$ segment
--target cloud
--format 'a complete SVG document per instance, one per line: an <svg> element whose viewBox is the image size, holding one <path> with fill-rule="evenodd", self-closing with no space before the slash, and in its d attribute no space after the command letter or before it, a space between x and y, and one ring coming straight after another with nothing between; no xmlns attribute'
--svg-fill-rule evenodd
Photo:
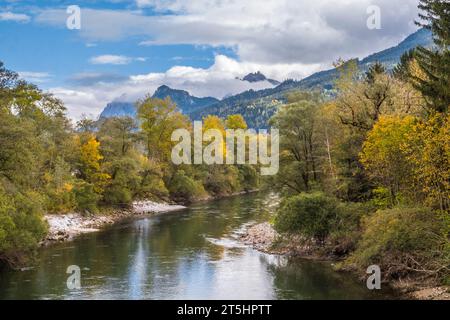
<svg viewBox="0 0 450 320"><path fill-rule="evenodd" d="M128 79L128 77L122 75L111 73L84 72L82 73L78 73L74 75L69 78L69 83L76 86L89 86L102 83L116 83L124 81Z"/></svg>
<svg viewBox="0 0 450 320"><path fill-rule="evenodd" d="M305 76L304 72L305 66L299 64L296 69L291 69L292 65L266 65L240 62L223 55L217 55L212 66L208 68L195 68L187 66L174 66L165 72L141 74L123 78L117 75L94 73L82 73L72 76L67 86L52 88L51 92L64 101L69 111L69 116L74 119L80 119L82 114L89 114L96 117L109 102L118 100L132 102L142 98L147 94L152 94L159 86L164 84L176 89L183 89L198 97L212 96L220 99L229 94L235 94L252 89L257 90L274 87L268 82L251 83L237 79L251 72L255 72L259 70L271 78L284 80L278 76L291 73L296 78L301 78ZM319 70L321 66L317 65L308 71L310 73Z"/></svg>
<svg viewBox="0 0 450 320"><path fill-rule="evenodd" d="M27 15L25 14L21 14L10 12L0 12L0 21L9 21L20 22L24 23L29 22L31 18Z"/></svg>
<svg viewBox="0 0 450 320"><path fill-rule="evenodd" d="M135 5L139 10L118 10L81 8L82 28L78 33L87 43L116 42L131 38L144 46L185 44L189 45L228 48L234 51L236 59L220 55L216 56L213 64L208 68L195 68L183 65L183 57L173 57L176 65L165 72L134 75L124 80L106 81L101 77L86 77L68 88L57 88L60 95L67 99L70 110L75 117L79 110L91 110L91 114L98 114L106 103L118 98L132 100L152 92L162 83L178 89L185 89L197 96L212 96L220 98L228 94L234 94L251 88L256 89L271 86L267 83L251 84L234 79L250 72L261 71L268 77L281 81L288 78L300 79L314 72L331 67L331 62L340 57L345 59L365 56L397 44L417 28L413 22L418 13L417 0L267 0L263 3L259 0L136 0ZM67 16L65 10L55 9L44 9L36 14L35 22L64 28ZM367 25L367 7L377 5L381 10L381 30L368 30ZM106 55L91 58L91 63L128 64L140 58ZM151 9L152 15L146 15Z"/></svg>
<svg viewBox="0 0 450 320"><path fill-rule="evenodd" d="M49 73L45 72L35 72L23 71L19 71L18 73L20 77L32 83L43 83L48 81L51 77L51 76Z"/></svg>
<svg viewBox="0 0 450 320"><path fill-rule="evenodd" d="M215 47L222 46L233 48L241 61L259 63L298 63L305 64L328 63L339 58L362 57L395 44L417 29L412 22L417 16L417 8L418 0L295 0L265 0L263 6L260 0L215 0L137 0L136 5L143 8L149 7L157 13L150 16L144 15L145 10L108 10L82 9L83 28L79 31L83 37L92 41L117 41L132 36L143 37L142 45L166 45L179 44L206 45ZM371 5L377 5L381 8L382 30L369 30L366 23L368 18L367 9ZM40 22L64 26L65 13L54 10L44 10L37 18Z"/></svg>
<svg viewBox="0 0 450 320"><path fill-rule="evenodd" d="M126 65L131 63L135 61L141 62L145 62L147 58L139 57L137 58L129 57L121 55L101 55L99 56L93 57L90 59L90 63L93 64L103 64L122 65Z"/></svg>

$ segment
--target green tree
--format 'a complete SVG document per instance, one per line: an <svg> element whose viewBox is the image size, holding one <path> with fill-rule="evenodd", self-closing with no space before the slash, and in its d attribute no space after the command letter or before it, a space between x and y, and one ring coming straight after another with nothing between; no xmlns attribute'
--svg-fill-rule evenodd
<svg viewBox="0 0 450 320"><path fill-rule="evenodd" d="M276 230L282 233L297 234L307 237L313 238L323 243L332 230L338 216L338 203L335 199L328 197L322 193L307 194L303 193L283 200L277 212L274 225Z"/></svg>
<svg viewBox="0 0 450 320"><path fill-rule="evenodd" d="M148 97L143 100L138 102L137 107L137 113L147 149L147 157L156 161L167 163L169 162L172 148L174 144L171 140L172 133L175 129L190 128L186 117L177 111L177 106L171 101L169 97L164 100Z"/></svg>
<svg viewBox="0 0 450 320"><path fill-rule="evenodd" d="M447 0L421 0L419 6L422 11L419 15L421 21L416 23L432 31L436 49L429 49L422 47L418 47L416 51L416 58L420 67L427 77L423 78L415 76L412 79L415 86L424 96L428 107L431 111L438 112L447 112L450 104L450 21L450 15L449 4Z"/></svg>
<svg viewBox="0 0 450 320"><path fill-rule="evenodd" d="M321 102L319 96L314 93L305 93L301 92L288 97L289 103L281 108L277 114L272 118L270 122L273 127L279 129L280 133L280 171L277 178L277 184L282 187L286 187L292 191L297 192L307 191L311 190L313 183L318 182L319 178L318 170L318 144L316 138L316 113Z"/></svg>

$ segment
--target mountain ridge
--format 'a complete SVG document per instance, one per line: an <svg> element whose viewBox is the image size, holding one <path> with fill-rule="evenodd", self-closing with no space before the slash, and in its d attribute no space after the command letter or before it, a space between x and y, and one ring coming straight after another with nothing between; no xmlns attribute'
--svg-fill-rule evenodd
<svg viewBox="0 0 450 320"><path fill-rule="evenodd" d="M219 100L211 97L199 98L190 95L187 91L174 89L164 85L158 88L153 97L162 98L169 96L178 106L182 112L190 116L191 120L200 120L205 116L210 114L224 118L231 114L242 114L250 128L268 128L268 121L276 112L281 105L286 102L286 96L289 92L297 90L312 90L316 89L328 91L332 91L335 81L339 75L338 69L334 68L327 70L320 71L300 80L289 79L279 84L275 87L256 91L251 89L235 95ZM424 29L420 29L407 37L397 45L372 54L360 60L356 59L361 72L365 72L374 62L382 62L388 70L392 70L404 53L418 46L431 47L433 44L431 31ZM269 81L260 71L246 75L242 80L250 82ZM135 110L134 104L129 103L128 107L117 101L119 117L128 110L131 104ZM110 114L114 102L108 105L101 115ZM135 111L129 113L130 117L135 115Z"/></svg>
<svg viewBox="0 0 450 320"><path fill-rule="evenodd" d="M280 105L286 102L286 96L290 91L301 90L312 90L316 89L325 90L332 90L335 82L339 75L338 69L335 68L327 70L320 71L298 81L290 79L282 82L278 87L256 91L250 90L228 98L195 112L191 113L191 118L196 121L208 114L213 114L223 117L236 113L241 113L251 128L268 128L268 121L275 113ZM400 61L400 57L406 52L416 47L420 46L429 47L433 45L431 32L426 29L420 29L407 37L397 45L370 55L361 60L356 59L361 72L365 72L372 64L378 61L384 64L388 70L392 70L395 65Z"/></svg>
<svg viewBox="0 0 450 320"><path fill-rule="evenodd" d="M169 96L171 99L184 114L188 114L196 110L220 101L218 99L211 97L203 97L201 98L190 95L186 90L173 89L165 85L158 87L152 96L154 98L164 99ZM125 116L136 117L136 105L132 102L126 102L117 101L106 104L107 105L98 118L123 117Z"/></svg>

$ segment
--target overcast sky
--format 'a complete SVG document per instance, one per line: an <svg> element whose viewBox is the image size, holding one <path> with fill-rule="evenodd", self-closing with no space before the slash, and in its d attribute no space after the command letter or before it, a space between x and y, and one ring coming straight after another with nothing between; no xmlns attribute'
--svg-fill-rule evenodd
<svg viewBox="0 0 450 320"><path fill-rule="evenodd" d="M261 71L267 76L280 81L290 78L300 79L317 71L330 68L333 62L339 58L363 57L369 54L395 45L418 28L413 24L418 12L417 8L418 0L168 0L111 0L107 1L3 0L0 4L0 58L9 68L19 72L25 78L54 93L66 102L71 118L78 119L83 113L96 117L107 103L114 100L134 100L154 91L160 85L165 84L178 89L184 89L198 96L213 96L218 98L252 88L259 89L272 86L267 82L252 84L235 79L251 72ZM69 15L66 11L69 5L78 5L81 9L81 30L69 30L65 24ZM381 30L367 28L368 7L377 5L381 11Z"/></svg>

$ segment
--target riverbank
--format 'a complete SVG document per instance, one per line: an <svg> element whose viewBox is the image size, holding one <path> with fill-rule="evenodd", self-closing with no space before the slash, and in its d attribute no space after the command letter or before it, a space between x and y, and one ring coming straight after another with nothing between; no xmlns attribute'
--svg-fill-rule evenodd
<svg viewBox="0 0 450 320"><path fill-rule="evenodd" d="M181 210L187 207L179 205L173 205L165 203L158 203L150 201L139 201L133 203L132 207L128 209L113 210L103 214L89 215L83 215L79 213L59 214L49 214L44 217L49 226L49 230L47 236L41 243L43 247L51 244L65 241L69 241L78 236L85 233L96 232L105 227L111 225L129 217L170 212Z"/></svg>
<svg viewBox="0 0 450 320"><path fill-rule="evenodd" d="M244 244L251 246L256 250L269 254L298 256L307 259L337 261L337 257L324 254L317 245L310 244L301 237L292 237L285 239L279 234L274 229L270 223L264 222L249 227L241 237ZM399 294L401 299L430 300L450 300L450 288L445 286L434 286L434 285L412 280L399 280L394 281L389 284Z"/></svg>
<svg viewBox="0 0 450 320"><path fill-rule="evenodd" d="M44 216L49 226L48 234L41 242L41 246L46 246L55 243L73 240L76 237L84 233L97 232L108 225L112 225L124 219L137 216L170 212L181 210L187 208L187 206L174 204L160 203L149 201L135 201L130 209L114 209L102 214L88 215L84 215L79 213L57 214L48 214ZM194 200L195 203L211 201L256 192L260 190L250 190L246 191L238 192L227 195L209 196Z"/></svg>

